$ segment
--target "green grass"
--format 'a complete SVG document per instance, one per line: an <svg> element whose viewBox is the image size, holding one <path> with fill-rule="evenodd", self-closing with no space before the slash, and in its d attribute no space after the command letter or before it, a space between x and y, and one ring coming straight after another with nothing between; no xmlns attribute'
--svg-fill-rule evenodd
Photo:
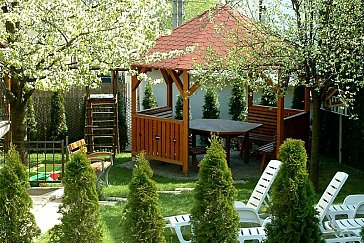
<svg viewBox="0 0 364 243"><path fill-rule="evenodd" d="M336 199L335 203L339 203L343 201L346 195L364 193L363 183L364 173L355 169L351 168L344 164L339 164L334 160L326 157L322 157L320 163L321 163L319 184L319 191L316 195L317 201L334 175L338 171L343 171L348 173L349 177L347 181ZM131 161L130 153L124 153L117 156L115 163L110 173L110 186L103 188L103 195L109 197L127 197L129 191L128 186L133 172L129 169L123 168L116 165ZM104 238L103 242L108 243L121 242L120 217L122 213L122 209L125 203L121 202L114 206L101 206L100 209L101 220L104 232ZM163 216L167 216L186 213L189 213L193 205L193 191L182 191L180 194L160 193L160 205ZM158 176L154 176L157 186L158 191L172 191L178 188L192 188L196 185L196 181L192 180L179 180ZM234 184L238 191L238 200L247 201L252 191L256 184L258 179L249 179L246 183ZM173 243L178 241L176 236L170 233L168 228L165 234L167 242ZM36 242L45 243L48 235L43 235L41 239Z"/></svg>

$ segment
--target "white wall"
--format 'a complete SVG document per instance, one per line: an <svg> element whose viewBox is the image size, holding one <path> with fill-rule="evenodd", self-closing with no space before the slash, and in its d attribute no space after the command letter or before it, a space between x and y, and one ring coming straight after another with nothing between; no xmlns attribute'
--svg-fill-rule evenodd
<svg viewBox="0 0 364 243"><path fill-rule="evenodd" d="M190 104L192 115L192 119L202 118L202 108L204 101L205 90L200 87L190 98ZM220 118L229 119L229 100L231 96L231 87L229 86L221 90L217 90L219 95L220 109ZM166 99L166 83L162 82L153 85L153 91L158 103L158 106L165 106L167 102ZM142 109L142 102L144 95L145 86L146 82L142 82L138 89L138 100L140 109ZM292 103L293 91L293 87L290 87L285 98L285 107L290 108ZM146 74L154 80L157 79L163 79L159 71L153 71ZM178 95L178 91L177 87L173 84L173 104L175 104ZM253 94L254 101L258 102L261 94ZM173 105L173 110L174 108L175 105Z"/></svg>

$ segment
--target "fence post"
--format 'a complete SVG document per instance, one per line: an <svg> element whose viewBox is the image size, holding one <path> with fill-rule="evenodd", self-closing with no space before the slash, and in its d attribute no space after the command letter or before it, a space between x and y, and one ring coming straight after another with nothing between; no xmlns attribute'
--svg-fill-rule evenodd
<svg viewBox="0 0 364 243"><path fill-rule="evenodd" d="M66 153L66 161L70 160L69 159L69 154L67 150L69 141L68 139L69 139L67 135L66 137L65 143ZM64 154L64 150L63 143L62 141L62 148L63 146L62 150L62 154Z"/></svg>

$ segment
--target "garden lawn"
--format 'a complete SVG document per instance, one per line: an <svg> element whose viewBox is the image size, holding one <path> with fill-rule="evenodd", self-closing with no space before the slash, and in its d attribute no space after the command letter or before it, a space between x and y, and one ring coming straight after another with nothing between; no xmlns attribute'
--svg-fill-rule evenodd
<svg viewBox="0 0 364 243"><path fill-rule="evenodd" d="M186 213L189 213L193 203L193 191L182 191L178 194L168 193L164 191L173 191L177 188L194 188L196 181L192 180L179 180L158 176L154 176L160 196L160 205L163 216L167 216ZM349 174L349 177L334 203L341 203L348 194L364 194L364 188L362 187L364 179L364 172L351 168L344 164L340 164L336 161L326 157L322 157L320 163L321 163L320 174L320 182L319 191L316 195L317 202L318 201L329 182L337 171L343 171ZM103 197L117 197L126 198L128 194L128 184L131 180L132 170L118 166L123 163L130 161L131 157L130 153L122 153L117 156L115 163L110 172L109 180L110 186L103 188ZM100 206L101 220L104 230L104 238L103 242L108 243L121 242L120 217L125 202L119 202L114 206ZM238 191L238 200L247 201L258 179L249 179L246 183L234 184ZM165 234L167 242L178 242L177 237L170 233L170 229L166 229ZM46 242L47 235L44 235L36 242L41 243Z"/></svg>

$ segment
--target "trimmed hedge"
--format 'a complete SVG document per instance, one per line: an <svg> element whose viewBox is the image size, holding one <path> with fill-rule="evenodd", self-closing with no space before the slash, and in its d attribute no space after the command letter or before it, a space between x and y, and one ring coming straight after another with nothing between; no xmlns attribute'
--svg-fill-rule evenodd
<svg viewBox="0 0 364 243"><path fill-rule="evenodd" d="M142 103L143 109L145 109L156 108L158 105L155 97L154 96L152 86L150 82L147 82L146 86L145 87L144 97Z"/></svg>
<svg viewBox="0 0 364 243"><path fill-rule="evenodd" d="M25 167L20 160L19 154L13 146L8 152L5 159L5 165L0 171L0 242L8 243L19 242L30 242L41 233L39 228L36 224L34 216L30 211L32 207L32 200L27 191L29 187L29 179L27 171Z"/></svg>
<svg viewBox="0 0 364 243"><path fill-rule="evenodd" d="M287 139L281 146L279 152L279 157L282 162L282 166L273 185L271 195L271 204L268 209L272 215L271 222L266 225L266 234L267 238L265 242L324 242L321 238L321 232L319 228L319 221L315 207L314 209L315 202L313 185L309 179L307 169L306 171L307 155L304 146L303 140Z"/></svg>
<svg viewBox="0 0 364 243"><path fill-rule="evenodd" d="M76 152L72 154L71 159L66 165L65 170L65 175L63 180L64 190L64 194L63 203L60 207L59 211L62 215L61 224L55 226L51 231L51 242L60 242L97 243L102 242L102 227L100 223L98 196L96 189L96 176L90 165L90 161L89 160L84 152Z"/></svg>
<svg viewBox="0 0 364 243"><path fill-rule="evenodd" d="M156 242L161 243L166 242L164 235L164 228L165 224L160 210L159 201L159 197L156 189L156 185L152 178L153 174L148 161L144 158L144 154L140 153L136 158L136 164L133 170L132 178L129 185L129 192L127 204L125 206L121 219L121 225L123 241L128 243L143 242Z"/></svg>
<svg viewBox="0 0 364 243"><path fill-rule="evenodd" d="M50 123L48 129L48 138L52 140L60 140L64 139L68 132L68 129L66 121L66 117L64 99L62 93L59 91L57 91L53 93L51 100L51 116Z"/></svg>
<svg viewBox="0 0 364 243"><path fill-rule="evenodd" d="M214 242L218 243L227 242L237 242L239 222L239 217L234 207L234 202L237 192L233 184L231 172L227 165L225 151L221 141L217 136L212 136L211 141L211 146L208 148L207 153L200 163L199 179L194 191L194 204L191 213L191 222L193 230L192 239L193 242L208 243Z"/></svg>

